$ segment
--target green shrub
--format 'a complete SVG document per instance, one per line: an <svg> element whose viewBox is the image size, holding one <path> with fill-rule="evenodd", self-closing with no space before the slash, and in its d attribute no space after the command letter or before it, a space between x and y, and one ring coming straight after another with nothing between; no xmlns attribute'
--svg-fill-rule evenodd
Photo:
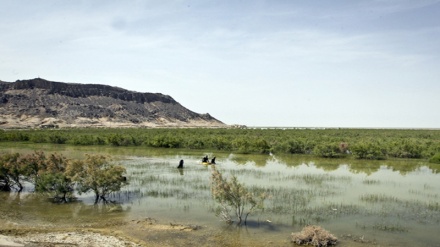
<svg viewBox="0 0 440 247"><path fill-rule="evenodd" d="M351 151L354 157L358 159L362 159L381 160L386 159L386 153L382 147L377 142L369 141L361 141L351 146Z"/></svg>
<svg viewBox="0 0 440 247"><path fill-rule="evenodd" d="M215 137L211 137L211 142L210 140L211 146L211 147L217 150L223 150L228 151L232 150L232 146L230 141L223 136L213 136Z"/></svg>
<svg viewBox="0 0 440 247"><path fill-rule="evenodd" d="M152 138L151 139L148 143L149 146L163 148L178 148L183 147L184 139L184 137L179 135L168 133L165 134L157 135Z"/></svg>
<svg viewBox="0 0 440 247"><path fill-rule="evenodd" d="M239 153L246 154L248 154L252 152L250 140L249 142L248 138L242 137L236 137L232 142L232 146L233 150Z"/></svg>
<svg viewBox="0 0 440 247"><path fill-rule="evenodd" d="M291 154L303 154L310 153L311 151L315 147L308 145L308 141L303 139L292 139L287 142L287 149L286 151Z"/></svg>
<svg viewBox="0 0 440 247"><path fill-rule="evenodd" d="M266 140L261 138L258 138L252 142L253 144L254 150L259 153L264 154L269 154L270 152L271 147L270 146Z"/></svg>
<svg viewBox="0 0 440 247"><path fill-rule="evenodd" d="M29 141L35 143L48 143L49 137L46 135L42 133L34 133L34 134L30 136Z"/></svg>
<svg viewBox="0 0 440 247"><path fill-rule="evenodd" d="M353 154L356 159L383 159L387 157L406 158L429 158L440 151L440 131L436 130L345 129L243 129L225 128L221 129L195 128L132 128L128 129L106 128L82 128L78 129L58 129L18 130L0 130L0 141L17 141L21 142L30 141L36 143L64 143L80 145L146 146L164 148L177 148L221 150L239 153L270 153L268 152L291 154L310 154L314 151L318 156L331 157ZM339 143L339 151L334 148L335 143Z"/></svg>
<svg viewBox="0 0 440 247"><path fill-rule="evenodd" d="M93 145L95 144L93 136L89 135L77 135L79 136L74 136L70 141L71 144L76 145Z"/></svg>
<svg viewBox="0 0 440 247"><path fill-rule="evenodd" d="M65 144L68 139L68 138L63 136L59 134L54 134L49 136L49 142L55 144Z"/></svg>
<svg viewBox="0 0 440 247"><path fill-rule="evenodd" d="M30 138L28 133L26 133L23 131L4 131L2 136L2 140L7 141L29 141Z"/></svg>
<svg viewBox="0 0 440 247"><path fill-rule="evenodd" d="M205 147L205 142L203 140L197 139L189 139L186 143L186 145L185 146L190 149L204 149Z"/></svg>
<svg viewBox="0 0 440 247"><path fill-rule="evenodd" d="M422 156L423 146L422 148L422 143L418 142L414 140L404 139L404 140L397 142L392 142L388 151L388 155L393 157L400 158L421 158Z"/></svg>
<svg viewBox="0 0 440 247"><path fill-rule="evenodd" d="M432 163L440 164L440 153L437 153L429 159L429 162Z"/></svg>
<svg viewBox="0 0 440 247"><path fill-rule="evenodd" d="M323 143L315 146L313 150L313 154L326 158L335 158L340 157L344 155L341 151L339 144L335 143Z"/></svg>

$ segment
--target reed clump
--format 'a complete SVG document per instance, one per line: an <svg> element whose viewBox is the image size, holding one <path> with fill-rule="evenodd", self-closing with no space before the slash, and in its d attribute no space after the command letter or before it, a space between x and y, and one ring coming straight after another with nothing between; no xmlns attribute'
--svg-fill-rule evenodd
<svg viewBox="0 0 440 247"><path fill-rule="evenodd" d="M318 247L332 246L337 244L338 241L336 237L321 227L319 226L314 225L310 225L305 227L304 227L301 232L296 233L292 233L291 238L293 243L300 245L310 245Z"/></svg>

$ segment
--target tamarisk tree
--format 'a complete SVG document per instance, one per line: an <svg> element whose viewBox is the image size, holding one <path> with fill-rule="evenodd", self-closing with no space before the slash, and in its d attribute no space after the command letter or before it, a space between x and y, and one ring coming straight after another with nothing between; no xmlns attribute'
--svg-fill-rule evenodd
<svg viewBox="0 0 440 247"><path fill-rule="evenodd" d="M86 160L75 160L69 165L67 173L70 175L73 181L77 182L77 187L78 193L85 193L91 191L95 192L95 204L102 200L103 202L107 202L106 198L109 194L120 190L122 186L126 185L127 181L123 175L126 171L124 167L110 163L106 156L98 155L86 155Z"/></svg>
<svg viewBox="0 0 440 247"><path fill-rule="evenodd" d="M73 199L73 195L75 183L69 176L67 173L70 161L65 157L59 154L55 154L43 155L38 155L35 157L45 157L44 162L44 170L42 166L38 172L38 179L35 180L35 190L38 192L44 192L48 193L53 196L54 201L59 202L67 202L72 199Z"/></svg>
<svg viewBox="0 0 440 247"><path fill-rule="evenodd" d="M211 192L213 197L221 206L219 216L229 224L234 223L229 213L231 210L234 211L238 220L236 225L246 224L248 215L255 211L257 209L263 208L266 195L263 193L256 195L250 191L242 184L238 180L236 176L232 176L229 180L223 177L221 173L212 165L211 186Z"/></svg>
<svg viewBox="0 0 440 247"><path fill-rule="evenodd" d="M23 164L20 162L18 153L13 153L9 154L6 154L0 157L0 191L10 191L12 187L16 187L19 193L23 190L23 185L21 179L21 175L24 169Z"/></svg>

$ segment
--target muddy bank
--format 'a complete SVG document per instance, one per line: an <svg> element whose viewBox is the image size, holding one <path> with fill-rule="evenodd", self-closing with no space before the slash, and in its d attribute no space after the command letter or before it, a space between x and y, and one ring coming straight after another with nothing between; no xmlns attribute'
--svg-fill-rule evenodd
<svg viewBox="0 0 440 247"><path fill-rule="evenodd" d="M165 224L151 218L145 218L138 220L131 220L114 224L110 224L100 227L88 227L74 226L70 227L41 225L30 226L25 224L20 224L9 222L0 222L0 247L34 247L38 246L47 247L63 247L74 246L97 247L137 247L150 246L155 247L164 246L168 247L173 246L228 246L232 247L239 246L252 246L256 247L263 246L294 246L288 237L275 242L248 239L244 242L238 240L228 233L224 232L213 231L204 226L172 223ZM347 235L341 237L341 241L337 246L360 246L377 246L377 243L355 236Z"/></svg>
<svg viewBox="0 0 440 247"><path fill-rule="evenodd" d="M235 243L221 234L212 230L205 226L194 225L190 224L170 223L160 222L155 219L149 217L141 219L135 219L124 221L116 221L100 222L99 224L81 225L59 225L27 223L22 223L0 220L0 247L9 246L42 246L46 247L53 246L57 247L64 246L82 246L93 247L110 246L114 247L125 246L129 247L156 246L244 246L241 244ZM262 246L261 244L255 243L249 243L255 246Z"/></svg>
<svg viewBox="0 0 440 247"><path fill-rule="evenodd" d="M42 224L33 224L33 225L8 221L4 221L0 223L1 226L0 231L0 246L42 246L46 247L53 246L91 246L89 247L108 246L121 247L125 246L129 247L144 246L142 242L131 238L127 235L126 237L123 232L118 232L118 227L102 228L94 228L79 226L62 226L58 227L54 225Z"/></svg>

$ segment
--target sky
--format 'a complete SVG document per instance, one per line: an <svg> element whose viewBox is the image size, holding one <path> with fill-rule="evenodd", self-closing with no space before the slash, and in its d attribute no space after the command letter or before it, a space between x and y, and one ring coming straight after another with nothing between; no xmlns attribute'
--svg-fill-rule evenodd
<svg viewBox="0 0 440 247"><path fill-rule="evenodd" d="M208 113L224 123L252 126L297 127L402 128L440 128L440 0L300 0L247 0L129 0L125 1L109 0L0 0L0 80L9 82L40 77L52 81L111 85L139 92L168 94L185 107L197 113Z"/></svg>

